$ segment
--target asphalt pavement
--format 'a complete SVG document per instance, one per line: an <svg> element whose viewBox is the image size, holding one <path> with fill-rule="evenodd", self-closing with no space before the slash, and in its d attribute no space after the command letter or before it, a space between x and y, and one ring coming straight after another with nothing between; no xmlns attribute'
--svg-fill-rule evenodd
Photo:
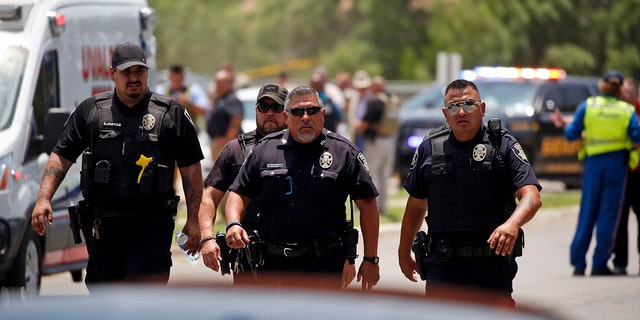
<svg viewBox="0 0 640 320"><path fill-rule="evenodd" d="M637 248L637 224L633 218L629 222L630 235L629 276L590 277L588 268L586 277L573 277L569 259L569 247L575 228L578 212L578 206L547 209L543 207L532 221L525 226L525 242L524 255L518 259L519 270L514 283L514 297L518 305L545 310L562 319L637 319L640 312L640 283L638 255L633 248ZM374 290L387 290L420 294L424 292L424 282L413 283L405 278L399 270L397 259L397 248L399 237L399 224L386 224L381 227L379 248L381 280ZM173 266L169 286L181 286L187 284L226 286L231 285L231 277L221 275L205 267L201 261L190 262L176 246L173 250ZM84 295L89 293L83 283L72 283L70 275L68 273L43 277L41 295ZM586 261L591 261L594 240ZM353 282L351 288L358 288L359 283Z"/></svg>

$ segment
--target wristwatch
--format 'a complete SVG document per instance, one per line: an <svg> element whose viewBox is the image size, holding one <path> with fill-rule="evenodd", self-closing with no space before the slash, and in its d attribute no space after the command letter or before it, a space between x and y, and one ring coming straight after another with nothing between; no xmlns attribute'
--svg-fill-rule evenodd
<svg viewBox="0 0 640 320"><path fill-rule="evenodd" d="M366 261L373 264L378 265L379 263L379 258L380 257L376 256L371 257L363 256L363 261Z"/></svg>

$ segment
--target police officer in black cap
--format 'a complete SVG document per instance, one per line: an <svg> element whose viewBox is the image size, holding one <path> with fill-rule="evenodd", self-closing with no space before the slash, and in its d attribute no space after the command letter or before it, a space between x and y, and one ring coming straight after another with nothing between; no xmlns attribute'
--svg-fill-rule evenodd
<svg viewBox="0 0 640 320"><path fill-rule="evenodd" d="M45 167L37 202L32 214L32 225L37 234L44 235L47 226L52 224L51 198L74 161L83 153L81 183L84 199L78 207L83 232L89 255L86 279L87 286L91 290L93 285L108 282L147 282L168 283L171 264L171 246L178 201L173 188L174 168L178 166L186 196L187 222L182 230L190 237L186 247L189 253L198 252L200 236L197 216L202 194L202 176L200 162L203 156L196 134L196 129L185 109L171 98L153 93L147 87L149 73L145 55L138 45L128 42L117 46L113 52L110 74L115 86L115 91L101 93L82 102L71 115Z"/></svg>
<svg viewBox="0 0 640 320"><path fill-rule="evenodd" d="M512 282L517 271L515 256L520 255L523 239L522 226L532 219L541 205L540 193L541 187L519 143L511 136L505 133L494 119L489 122L489 127L484 126L482 120L485 113L485 105L475 84L465 80L455 80L446 87L443 111L448 125L433 131L416 150L409 174L403 184L409 195L402 223L398 254L401 271L411 281L417 281L416 272L420 271L422 279L426 281L426 294L430 295L442 287L467 286L495 290L499 302L516 305L512 298ZM414 261L410 254L415 236L417 247L424 246ZM427 211L428 235L420 234L416 237ZM515 197L520 201L516 206Z"/></svg>
<svg viewBox="0 0 640 320"><path fill-rule="evenodd" d="M360 219L364 244L364 260L359 268L358 281L362 281L362 290L371 289L379 280L377 249L379 221L376 199L378 192L374 186L363 155L352 143L345 138L323 128L325 111L317 91L307 86L300 86L288 93L284 108L288 111L287 130L268 135L256 145L231 186L225 213L227 221L227 241L230 247L239 249L244 247L251 241L242 223L244 210L251 199L260 197L262 204L259 213L259 225L257 229L262 253L259 264L260 280L270 284L288 284L291 278L303 275L305 279L320 277L327 280L322 284L337 288L341 287L341 275L346 256L343 248L347 197L351 197L360 210Z"/></svg>
<svg viewBox="0 0 640 320"><path fill-rule="evenodd" d="M279 84L267 84L260 89L257 97L256 112L256 130L246 133L240 134L237 139L232 140L223 147L217 160L205 180L205 189L199 211L199 221L201 229L202 258L205 265L215 271L219 270L221 257L220 248L216 245L213 227L218 206L223 199L225 193L236 177L243 163L257 142L263 137L286 128L286 115L284 104L288 90ZM244 276L252 278L251 266L247 265L245 258L236 256L228 258L234 260L221 262L234 264L234 283L242 283ZM257 214L260 208L260 199L253 199L248 206L241 222L246 229L253 232L257 227ZM236 258L240 264L235 265Z"/></svg>

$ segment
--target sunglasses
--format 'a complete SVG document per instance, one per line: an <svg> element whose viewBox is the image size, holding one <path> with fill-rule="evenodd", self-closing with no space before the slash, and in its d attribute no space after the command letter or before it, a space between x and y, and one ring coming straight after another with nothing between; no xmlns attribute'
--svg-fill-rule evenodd
<svg viewBox="0 0 640 320"><path fill-rule="evenodd" d="M449 103L445 108L446 108L449 114L457 114L460 110L461 106L465 112L471 112L476 109L476 105L480 103L481 103L481 101L477 101L470 99L466 99L468 100L453 102Z"/></svg>
<svg viewBox="0 0 640 320"><path fill-rule="evenodd" d="M306 110L306 113L310 116L317 114L321 111L322 107L318 106L310 106L312 107L302 108L296 108L288 110L288 112L297 117L302 117Z"/></svg>
<svg viewBox="0 0 640 320"><path fill-rule="evenodd" d="M257 106L257 110L261 113L267 113L270 109L275 113L280 113L284 111L284 105L279 104L275 103L274 104L258 103Z"/></svg>

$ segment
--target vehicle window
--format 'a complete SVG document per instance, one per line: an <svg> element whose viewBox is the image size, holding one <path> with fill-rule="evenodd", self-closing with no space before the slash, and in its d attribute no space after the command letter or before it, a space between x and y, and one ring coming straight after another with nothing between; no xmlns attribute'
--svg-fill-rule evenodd
<svg viewBox="0 0 640 320"><path fill-rule="evenodd" d="M55 108L59 107L59 95L58 72L58 66L57 51L50 51L44 54L41 65L33 101L34 115L36 123L37 134L43 134L44 118L47 112L51 108Z"/></svg>
<svg viewBox="0 0 640 320"><path fill-rule="evenodd" d="M0 47L0 129L4 129L8 127L13 117L20 87L23 78L27 55L25 51L19 48L14 48Z"/></svg>
<svg viewBox="0 0 640 320"><path fill-rule="evenodd" d="M441 108L444 103L444 88L438 85L434 85L417 94L405 102L401 107L405 110L412 110L423 109Z"/></svg>
<svg viewBox="0 0 640 320"><path fill-rule="evenodd" d="M560 86L552 89L544 96L542 112L553 112L554 107L563 112L573 112L579 104L588 98L591 94L586 86L578 84L564 84Z"/></svg>
<svg viewBox="0 0 640 320"><path fill-rule="evenodd" d="M482 100L486 103L486 113L490 116L500 116L504 115L508 116L527 115L529 116L533 114L533 102L537 85L532 85L528 82L476 82Z"/></svg>

